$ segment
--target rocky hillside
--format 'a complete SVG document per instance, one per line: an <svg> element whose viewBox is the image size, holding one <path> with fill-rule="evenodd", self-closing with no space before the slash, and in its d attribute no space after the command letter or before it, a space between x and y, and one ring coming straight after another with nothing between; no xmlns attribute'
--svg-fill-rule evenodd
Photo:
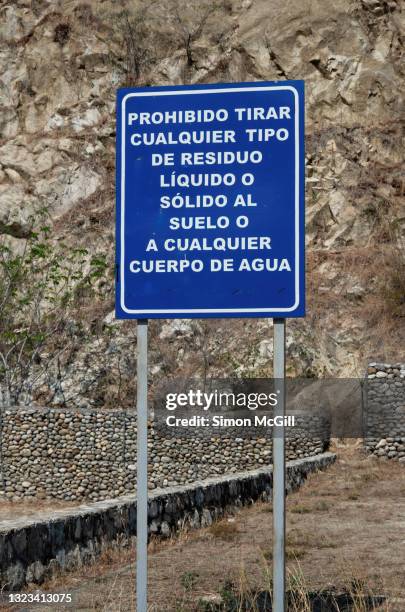
<svg viewBox="0 0 405 612"><path fill-rule="evenodd" d="M62 404L70 394L74 403L109 405L124 401L132 384L134 359L133 324L113 322L115 89L124 86L295 79L306 80L307 110L307 169L308 317L288 323L289 372L297 374L345 376L362 374L369 358L396 361L405 338L404 205L403 153L404 85L404 7L400 0L312 0L273 2L266 0L201 0L197 3L180 0L9 0L0 0L1 41L0 231L7 243L18 252L29 232L32 212L45 207L52 216L52 238L106 257L111 272L99 281L99 296L74 316L84 321L89 334L75 339L75 351L59 364L59 392L51 400ZM155 321L151 326L151 370L154 376L195 373L263 375L271 374L272 339L271 320Z"/></svg>

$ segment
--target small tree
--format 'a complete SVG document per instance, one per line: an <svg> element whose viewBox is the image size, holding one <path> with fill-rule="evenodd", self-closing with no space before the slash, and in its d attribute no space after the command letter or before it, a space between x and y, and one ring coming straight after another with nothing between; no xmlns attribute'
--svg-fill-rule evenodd
<svg viewBox="0 0 405 612"><path fill-rule="evenodd" d="M0 239L0 406L26 404L32 400L34 388L48 384L51 396L58 392L57 383L51 391L50 380L61 380L61 358L71 350L74 339L80 329L70 318L78 289L86 285L91 286L94 280L104 273L106 266L104 258L98 255L89 260L87 249L67 247L64 243L55 243L51 236L51 230L47 222L47 211L40 211L32 221L32 230L16 249L12 249L6 235Z"/></svg>

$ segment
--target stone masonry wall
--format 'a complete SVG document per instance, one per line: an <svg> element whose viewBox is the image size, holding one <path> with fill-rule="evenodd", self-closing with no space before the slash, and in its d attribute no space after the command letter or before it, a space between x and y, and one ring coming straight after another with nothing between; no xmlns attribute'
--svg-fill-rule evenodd
<svg viewBox="0 0 405 612"><path fill-rule="evenodd" d="M378 458L398 459L401 463L405 463L405 364L370 363L368 367L365 388L364 425L366 450Z"/></svg>
<svg viewBox="0 0 405 612"><path fill-rule="evenodd" d="M76 568L93 561L108 546L130 546L136 531L136 498L132 495L55 512L38 512L36 516L4 521L0 521L0 584L2 591L19 590L26 584L40 584L55 573ZM266 501L271 500L272 484L272 471L269 466L245 473L229 474L184 486L178 486L152 492L149 497L148 521L150 534L166 537L179 529L205 527L227 512L260 499ZM287 492L298 489L310 473L326 468L335 461L336 456L329 452L317 456L288 462L286 468Z"/></svg>
<svg viewBox="0 0 405 612"><path fill-rule="evenodd" d="M33 497L58 499L71 501L85 499L94 501L123 495L134 491L136 484L136 414L118 410L104 411L33 408L7 409L1 413L0 429L0 457L1 467L0 494L11 500ZM238 438L233 432L200 436L196 435L164 437L158 435L150 422L149 433L149 489L181 485L221 474L254 469L271 463L271 437L261 438L257 436ZM289 460L320 454L329 447L329 423L318 415L314 414L307 418L308 435L304 432L286 440L286 455Z"/></svg>

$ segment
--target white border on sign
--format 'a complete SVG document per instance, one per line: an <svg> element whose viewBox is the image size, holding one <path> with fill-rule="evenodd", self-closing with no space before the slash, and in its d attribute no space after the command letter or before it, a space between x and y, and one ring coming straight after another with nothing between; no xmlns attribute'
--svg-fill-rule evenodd
<svg viewBox="0 0 405 612"><path fill-rule="evenodd" d="M299 100L298 91L292 86L272 86L207 89L140 92L125 95L121 103L122 120L121 131L122 142L121 149L121 231L120 236L121 246L120 279L121 283L120 298L120 304L123 311L129 314L137 314L146 316L150 314L188 314L245 313L293 312L299 306L299 259L300 255L299 242L299 163ZM124 251L125 239L124 225L125 221L125 164L126 102L128 98L134 97L201 94L220 93L230 93L256 91L267 91L269 90L289 90L294 94L295 106L295 302L293 306L286 308L244 308L204 309L158 309L136 310L127 308L124 303L125 295L125 255Z"/></svg>

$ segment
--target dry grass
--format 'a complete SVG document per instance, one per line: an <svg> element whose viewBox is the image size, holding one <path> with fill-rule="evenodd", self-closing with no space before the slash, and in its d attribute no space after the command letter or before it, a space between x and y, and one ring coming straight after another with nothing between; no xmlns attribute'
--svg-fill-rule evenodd
<svg viewBox="0 0 405 612"><path fill-rule="evenodd" d="M292 506L290 510L292 513L303 514L307 514L311 512L311 508L308 506L306 506L301 504L297 504L293 506Z"/></svg>
<svg viewBox="0 0 405 612"><path fill-rule="evenodd" d="M312 475L301 489L287 498L287 564L290 588L294 590L296 612L306 611L308 592L334 588L334 592L386 594L390 597L379 612L403 612L405 593L403 574L405 559L403 542L405 538L404 467L396 463L372 461L354 448L340 448L340 461L324 472ZM182 533L167 540L152 539L150 545L149 582L150 610L154 612L188 612L200 610L198 602L206 597L231 594L230 583L238 597L271 589L272 518L268 503L258 503L203 529ZM83 612L120 610L130 612L134 611L134 551L132 545L122 549L110 549L93 567L85 567L56 579L43 587L54 592L63 589L74 593L75 607ZM364 612L362 600L358 595L353 612ZM310 512L299 513L291 511L298 506L309 508ZM326 497L328 509L323 504Z"/></svg>
<svg viewBox="0 0 405 612"><path fill-rule="evenodd" d="M302 548L296 548L287 545L285 549L285 556L287 561L297 561L301 559L305 556L305 550ZM273 551L270 549L263 551L263 555L266 561L272 561L273 557Z"/></svg>
<svg viewBox="0 0 405 612"><path fill-rule="evenodd" d="M237 525L234 521L234 519L226 519L214 523L209 527L209 532L214 538L218 538L227 541L231 540L239 533L239 529Z"/></svg>

